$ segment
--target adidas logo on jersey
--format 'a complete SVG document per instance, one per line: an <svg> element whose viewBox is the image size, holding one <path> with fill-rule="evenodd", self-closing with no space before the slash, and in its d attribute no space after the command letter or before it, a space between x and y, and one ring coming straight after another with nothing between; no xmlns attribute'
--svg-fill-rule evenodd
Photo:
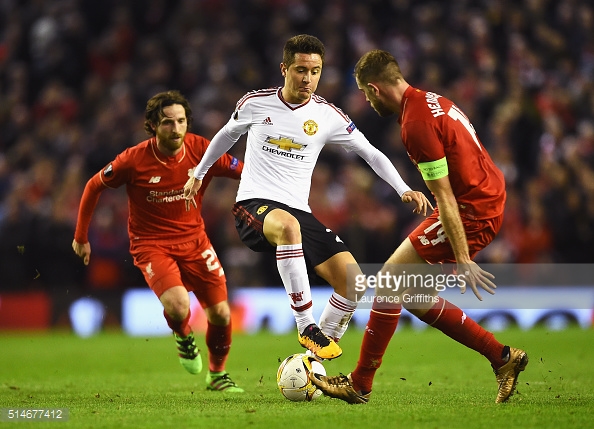
<svg viewBox="0 0 594 429"><path fill-rule="evenodd" d="M266 119L262 121L262 124L267 125L273 125L273 123L270 118L271 117L267 117Z"/></svg>

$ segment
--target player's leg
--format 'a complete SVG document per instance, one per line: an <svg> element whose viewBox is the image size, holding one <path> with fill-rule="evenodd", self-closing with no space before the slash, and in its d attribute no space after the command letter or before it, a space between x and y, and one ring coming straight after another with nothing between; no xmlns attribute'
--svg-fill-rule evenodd
<svg viewBox="0 0 594 429"><path fill-rule="evenodd" d="M288 211L276 208L266 215L263 225L263 232L268 241L276 247L277 267L285 288L290 300L290 304L297 324L300 344L321 358L330 359L340 356L341 351L334 341L322 333L317 325L313 316L313 305L306 263L304 256L300 222Z"/></svg>
<svg viewBox="0 0 594 429"><path fill-rule="evenodd" d="M469 348L473 349L487 358L495 372L499 387L496 402L504 402L513 394L517 381L518 374L525 369L528 362L527 354L523 350L512 348L499 342L492 333L486 330L464 313L460 308L448 301L436 296L435 302L428 306L404 304L408 311L429 325L441 331L446 335ZM425 239L421 243L416 237L420 236L419 228L409 235L409 247L413 248L425 259L435 263L442 262L451 262L455 260L452 250L447 241L439 240L433 234L439 234L437 228L429 230L425 229ZM494 220L465 222L465 226L471 257L490 242L497 232L499 223Z"/></svg>
<svg viewBox="0 0 594 429"><path fill-rule="evenodd" d="M179 251L179 266L183 281L195 295L205 312L207 324L205 340L208 351L208 371L206 377L206 388L210 390L238 393L244 392L229 376L225 369L232 342L232 335L231 312L228 301L226 279L222 266L211 243L206 234L200 234L197 239L182 245L183 252Z"/></svg>
<svg viewBox="0 0 594 429"><path fill-rule="evenodd" d="M349 294L348 281L349 276L353 278L362 271L344 243L335 233L320 222L310 213L294 210L292 212L300 224L305 255L310 266L314 267L316 274L330 284L334 290L327 303L320 317L319 327L322 335L337 342L345 332L357 305L353 287ZM337 345L332 358L338 357L342 352ZM319 352L317 357L324 357Z"/></svg>
<svg viewBox="0 0 594 429"><path fill-rule="evenodd" d="M182 337L188 336L192 331L189 324L190 314L190 301L187 290L184 286L172 286L163 292L159 298L163 306L163 313L168 325L177 336Z"/></svg>
<svg viewBox="0 0 594 429"><path fill-rule="evenodd" d="M292 209L285 205L273 201L263 200L247 200L236 203L233 208L236 221L236 228L242 241L250 248L255 251L275 251L277 262L277 267L290 301L298 329L298 338L301 345L320 357L327 358L338 357L341 353L340 347L330 338L323 334L313 319L311 292L303 248L300 222L291 213Z"/></svg>
<svg viewBox="0 0 594 429"><path fill-rule="evenodd" d="M315 266L316 273L333 287L334 291L324 309L320 317L319 326L323 333L331 337L338 342L347 329L350 321L357 306L356 298L353 294L354 288L349 291L348 284L348 278L352 276L353 280L357 274L362 274L360 269L356 261L351 253L347 251L343 251L334 255L322 263Z"/></svg>
<svg viewBox="0 0 594 429"><path fill-rule="evenodd" d="M402 308L401 304L393 302L375 300L365 330L360 350L360 356L356 367L351 375L354 389L365 394L371 391L374 377L382 362L383 356L396 329L400 318ZM426 264L409 245L408 238L393 252L384 265L381 271L388 271L390 266L405 264ZM380 293L380 289L376 289L376 293Z"/></svg>
<svg viewBox="0 0 594 429"><path fill-rule="evenodd" d="M133 257L135 266L141 270L147 283L162 303L164 310L164 316L169 326L172 330L176 341L180 362L187 371L193 374L199 373L202 368L202 361L189 323L190 317L190 304L188 292L184 286L177 263L171 256L171 252L177 250L172 246L164 249L155 243L143 244L132 243L130 251Z"/></svg>
<svg viewBox="0 0 594 429"><path fill-rule="evenodd" d="M528 356L523 350L512 348L499 342L491 332L483 328L471 318L466 315L464 311L447 300L437 297L437 301L430 309L407 308L408 311L429 325L439 330L449 337L463 345L478 352L488 359L495 373L499 388L496 403L505 402L514 392L519 372L524 370L528 362Z"/></svg>
<svg viewBox="0 0 594 429"><path fill-rule="evenodd" d="M290 302L299 332L303 332L309 325L315 324L312 312L312 298L306 264L304 256L301 232L299 221L287 211L278 208L272 210L266 215L263 225L263 232L266 238L276 249L276 258L278 270Z"/></svg>
<svg viewBox="0 0 594 429"><path fill-rule="evenodd" d="M355 404L368 402L371 392L374 377L382 362L383 356L398 324L401 312L401 305L397 303L384 302L380 303L376 300L372 308L364 333L360 349L360 355L355 370L346 376L325 377L314 374L311 378L313 383L317 386L327 395ZM382 269L383 272L390 264L403 264L424 263L415 252L411 252L409 247L402 243L390 257Z"/></svg>
<svg viewBox="0 0 594 429"><path fill-rule="evenodd" d="M230 377L225 368L226 361L229 355L232 339L232 325L230 308L227 299L205 308L205 312L207 320L206 343L208 350L209 369L206 380L208 390L222 391L236 393L240 393L245 392Z"/></svg>
<svg viewBox="0 0 594 429"><path fill-rule="evenodd" d="M190 308L190 302L187 290L184 286L173 286L164 291L159 298L164 308L164 316L169 326L172 330L177 344L178 354L182 366L191 374L199 374L202 370L202 360L191 327L189 323L191 315Z"/></svg>

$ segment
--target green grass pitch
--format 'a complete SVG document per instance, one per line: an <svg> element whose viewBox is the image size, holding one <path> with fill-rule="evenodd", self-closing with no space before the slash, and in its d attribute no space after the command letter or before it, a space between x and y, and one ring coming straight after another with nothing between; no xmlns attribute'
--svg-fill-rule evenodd
<svg viewBox="0 0 594 429"><path fill-rule="evenodd" d="M366 405L351 405L324 396L310 403L293 403L283 398L276 387L276 371L280 361L290 354L302 351L295 335L276 336L265 332L255 335L235 334L228 369L235 381L247 390L244 395L205 391L204 373L196 376L188 375L178 363L173 338L132 338L118 332L107 332L85 340L63 331L41 334L21 333L0 333L0 408L69 408L68 422L0 422L0 427L129 428L307 428L482 428L491 427L520 428L589 428L594 426L594 330L574 328L552 332L540 328L527 331L508 330L495 334L500 341L527 350L530 360L527 370L520 375L517 394L504 404L495 404L496 382L488 362L480 355L456 343L434 329L421 331L405 328L397 331L376 377L371 402ZM362 331L351 328L342 341L343 357L324 364L329 374L346 373L353 369L357 360ZM198 336L199 346L205 349L203 336Z"/></svg>

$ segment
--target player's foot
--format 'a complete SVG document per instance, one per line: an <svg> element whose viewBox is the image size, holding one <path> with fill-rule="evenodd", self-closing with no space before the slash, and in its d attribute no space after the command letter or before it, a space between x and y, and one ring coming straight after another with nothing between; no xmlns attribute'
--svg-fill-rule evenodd
<svg viewBox="0 0 594 429"><path fill-rule="evenodd" d="M519 373L525 369L528 363L528 356L525 351L514 348L509 348L509 358L508 362L498 369L493 369L499 386L498 388L498 392L495 403L501 403L507 401L514 393L517 383Z"/></svg>
<svg viewBox="0 0 594 429"><path fill-rule="evenodd" d="M201 372L203 366L200 351L196 345L193 333L190 333L187 337L183 338L174 333L174 336L177 343L178 354L181 365L191 374L197 374Z"/></svg>
<svg viewBox="0 0 594 429"><path fill-rule="evenodd" d="M326 359L321 358L311 351L312 350L307 349L304 354L307 356L309 356L321 362L325 361Z"/></svg>
<svg viewBox="0 0 594 429"><path fill-rule="evenodd" d="M305 348L311 351L316 356L322 359L333 359L339 357L343 352L336 342L322 332L318 326L314 324L311 324L304 329L303 333L298 334L299 343Z"/></svg>
<svg viewBox="0 0 594 429"><path fill-rule="evenodd" d="M224 371L222 372L213 372L209 371L207 374L206 379L207 390L228 392L233 393L243 393L244 389L240 388L230 377L228 373Z"/></svg>
<svg viewBox="0 0 594 429"><path fill-rule="evenodd" d="M366 404L369 400L371 392L363 393L354 389L350 372L347 376L342 374L338 376L325 376L311 372L310 372L309 377L312 383L326 395L335 398L340 399L351 404Z"/></svg>

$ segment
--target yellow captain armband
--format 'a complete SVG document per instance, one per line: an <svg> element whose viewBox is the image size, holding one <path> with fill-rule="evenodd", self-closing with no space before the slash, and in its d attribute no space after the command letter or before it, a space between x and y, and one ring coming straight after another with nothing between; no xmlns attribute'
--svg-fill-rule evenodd
<svg viewBox="0 0 594 429"><path fill-rule="evenodd" d="M445 157L438 160L430 162L418 163L418 167L421 173L424 180L435 180L444 177L448 175L448 166L447 161Z"/></svg>

